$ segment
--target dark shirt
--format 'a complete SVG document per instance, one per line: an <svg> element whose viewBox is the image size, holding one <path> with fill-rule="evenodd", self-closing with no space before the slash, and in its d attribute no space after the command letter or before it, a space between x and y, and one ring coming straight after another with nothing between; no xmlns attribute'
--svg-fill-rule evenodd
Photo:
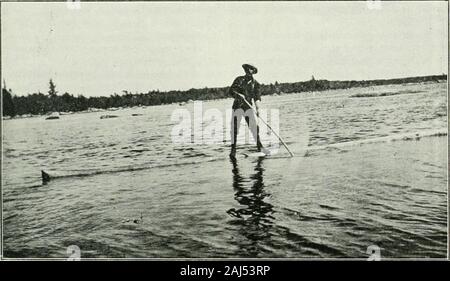
<svg viewBox="0 0 450 281"><path fill-rule="evenodd" d="M256 80L251 77L245 76L238 76L234 81L232 85L229 90L230 95L235 98L232 109L236 109L240 108L244 110L244 111L250 108L242 99L242 98L237 95L236 92L244 95L249 104L252 104L252 98L254 101L261 100L260 89L260 84Z"/></svg>

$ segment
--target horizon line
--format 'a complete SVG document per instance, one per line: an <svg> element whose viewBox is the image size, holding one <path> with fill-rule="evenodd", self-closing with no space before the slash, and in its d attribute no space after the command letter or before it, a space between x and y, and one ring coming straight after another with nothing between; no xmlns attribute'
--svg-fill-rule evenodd
<svg viewBox="0 0 450 281"><path fill-rule="evenodd" d="M229 86L216 86L212 87L208 86L205 86L201 88L196 88L192 87L187 89L182 89L160 90L158 88L146 91L148 92L133 92L126 89L121 90L116 92L116 91L108 95L86 96L87 98L94 97L109 97L115 94L121 96L123 95L125 91L133 95L140 94L145 94L149 92L169 93L170 92L185 92L190 90L213 89L217 89L231 87ZM354 80L338 80L318 79L314 78L315 81L345 82L356 81L354 82L363 81L365 82L370 81L381 81L401 79L414 78L424 77L439 76L444 76L448 77L448 73L442 73L440 74L435 74L421 75L409 76L386 78L368 79ZM271 82L267 84L263 83L259 83L262 85L272 85L276 83L281 84L286 84L299 83L311 81L314 79L298 81L291 81L281 82L277 81ZM6 81L2 76L2 89L7 89L12 95L13 93L12 88L5 87ZM39 90L35 92L23 94L13 94L16 96L27 96L40 93L45 94ZM63 90L63 94L67 93L74 96L75 95ZM77 96L85 96L82 94L77 94ZM52 80L53 82L53 78L49 78L48 81ZM238 76L243 76L242 74ZM62 92L57 92L60 94ZM122 92L123 94L118 94ZM314 75L311 76L314 77Z"/></svg>

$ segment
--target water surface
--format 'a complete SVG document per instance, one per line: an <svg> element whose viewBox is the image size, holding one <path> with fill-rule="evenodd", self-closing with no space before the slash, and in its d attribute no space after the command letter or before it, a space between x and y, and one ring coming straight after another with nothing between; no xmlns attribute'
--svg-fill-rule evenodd
<svg viewBox="0 0 450 281"><path fill-rule="evenodd" d="M70 245L79 245L82 257L261 257L365 258L368 245L378 245L384 258L416 257L445 257L447 250L447 100L445 83L429 83L384 86L263 97L263 106L280 110L280 133L296 156L290 159L281 147L277 157L263 159L238 157L235 162L227 158L229 142L210 145L173 145L170 135L175 122L171 121L172 111L180 108L193 109L192 103L181 106L176 104L113 111L119 118L99 119L105 112L83 113L63 116L60 120L46 120L42 117L4 121L3 180L4 257L67 257L66 248ZM232 99L204 102L204 109L217 108L223 112L232 105ZM40 169L53 172L58 178L42 186ZM248 151L252 146L240 146L238 152Z"/></svg>

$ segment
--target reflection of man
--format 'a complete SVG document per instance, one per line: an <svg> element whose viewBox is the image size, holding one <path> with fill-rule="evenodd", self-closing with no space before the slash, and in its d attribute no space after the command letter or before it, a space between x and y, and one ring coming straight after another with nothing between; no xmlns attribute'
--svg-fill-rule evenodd
<svg viewBox="0 0 450 281"><path fill-rule="evenodd" d="M235 199L239 204L239 208L231 208L226 212L234 218L233 223L234 226L241 226L240 233L248 240L241 240L240 248L254 257L263 252L260 245L268 243L272 235L270 230L273 226L273 218L274 208L270 203L263 201L271 195L264 190L264 186L263 173L264 169L262 164L263 158L259 158L254 169L254 173L248 178L242 176L235 158L230 158L233 166L232 172L233 174L233 187L235 191Z"/></svg>
<svg viewBox="0 0 450 281"><path fill-rule="evenodd" d="M229 91L230 95L235 99L232 107L233 111L233 116L231 122L231 148L230 157L235 157L237 137L242 116L244 115L248 126L257 144L258 151L264 149L260 141L259 132L259 128L256 124L256 119L253 112L250 110L250 106L244 101L246 101L250 104L254 103L256 110L256 114L259 115L259 104L261 100L260 89L260 84L253 78L253 74L257 74L257 68L248 64L243 64L242 66L245 72L245 76L240 76L235 79Z"/></svg>

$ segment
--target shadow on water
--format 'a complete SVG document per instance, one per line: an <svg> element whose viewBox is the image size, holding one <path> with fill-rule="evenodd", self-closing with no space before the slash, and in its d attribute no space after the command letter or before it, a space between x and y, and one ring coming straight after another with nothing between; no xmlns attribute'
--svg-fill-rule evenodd
<svg viewBox="0 0 450 281"><path fill-rule="evenodd" d="M235 241L239 247L242 255L254 257L259 255L265 251L261 245L267 244L271 237L271 229L273 226L273 219L274 207L263 200L271 195L264 190L264 179L263 175L264 169L262 165L264 158L259 158L252 174L247 178L240 173L238 164L236 160L231 158L233 179L233 188L235 192L234 198L240 204L240 208L231 208L226 212L235 219L229 222L233 227L238 227L239 232L242 236Z"/></svg>

